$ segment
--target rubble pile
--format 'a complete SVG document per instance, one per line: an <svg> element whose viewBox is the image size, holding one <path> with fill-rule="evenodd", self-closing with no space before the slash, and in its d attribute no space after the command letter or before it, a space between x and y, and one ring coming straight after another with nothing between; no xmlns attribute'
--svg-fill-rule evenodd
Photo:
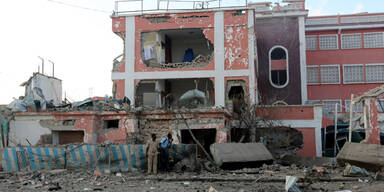
<svg viewBox="0 0 384 192"><path fill-rule="evenodd" d="M324 167L314 166L310 167L294 165L284 166L277 164L271 165L264 165L258 168L247 168L231 171L219 170L213 173L202 170L195 172L183 171L179 172L161 173L154 175L147 176L144 172L114 172L86 171L82 170L72 171L61 169L48 171L32 172L3 173L0 177L0 190L3 191L181 191L222 191L252 191L279 192L284 190L288 182L290 187L288 191L376 191L384 187L384 182L381 181L380 174L372 172L365 172L368 174L354 174L354 177L344 176L345 170L350 168L341 167L337 168L325 166Z"/></svg>

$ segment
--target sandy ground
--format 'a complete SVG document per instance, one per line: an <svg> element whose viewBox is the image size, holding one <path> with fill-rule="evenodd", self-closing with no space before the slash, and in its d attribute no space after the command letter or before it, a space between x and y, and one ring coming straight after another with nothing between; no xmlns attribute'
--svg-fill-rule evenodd
<svg viewBox="0 0 384 192"><path fill-rule="evenodd" d="M221 170L215 173L206 172L192 173L179 173L171 172L148 176L144 173L139 172L95 175L93 171L75 171L59 170L43 172L33 172L3 173L0 177L0 191L108 191L129 191L142 192L146 191L189 192L208 192L209 188L212 187L219 192L224 191L228 191L241 192L246 191L269 192L279 192L284 191L285 181L285 176L290 175L302 178L298 184L302 191L340 191L344 190L369 192L384 191L384 181L380 181L374 180L372 176L364 177L342 177L342 169L324 169L324 172L317 172L315 168L284 167L277 165L272 166L265 166L261 168L245 169L233 171L227 171Z"/></svg>

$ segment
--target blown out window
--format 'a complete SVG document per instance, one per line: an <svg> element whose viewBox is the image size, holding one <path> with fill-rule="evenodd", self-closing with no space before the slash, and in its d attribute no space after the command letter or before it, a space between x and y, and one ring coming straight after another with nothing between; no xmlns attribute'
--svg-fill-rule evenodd
<svg viewBox="0 0 384 192"><path fill-rule="evenodd" d="M270 65L270 81L272 85L276 87L281 88L287 85L289 80L288 73L288 53L286 49L284 47L280 46L276 46L272 48L271 49L269 53Z"/></svg>

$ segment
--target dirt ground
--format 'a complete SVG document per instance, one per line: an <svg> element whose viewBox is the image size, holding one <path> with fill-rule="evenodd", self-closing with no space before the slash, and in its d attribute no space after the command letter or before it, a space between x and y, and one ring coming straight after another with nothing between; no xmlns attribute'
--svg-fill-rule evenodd
<svg viewBox="0 0 384 192"><path fill-rule="evenodd" d="M122 191L149 192L154 191L181 192L185 191L189 192L208 192L211 186L218 192L226 191L243 192L249 191L262 192L280 192L284 191L285 179L287 175L296 176L300 179L297 184L302 191L341 191L345 190L356 191L370 191L368 192L384 191L384 181L377 181L372 176L364 177L342 177L342 168L336 169L321 168L324 170L319 173L316 168L293 167L286 167L278 165L272 165L259 168L245 169L230 171L221 170L214 173L204 171L200 172L191 172L179 173L173 172L147 176L145 173L139 172L120 173L95 175L93 171L56 170L41 172L2 173L0 177L0 191Z"/></svg>

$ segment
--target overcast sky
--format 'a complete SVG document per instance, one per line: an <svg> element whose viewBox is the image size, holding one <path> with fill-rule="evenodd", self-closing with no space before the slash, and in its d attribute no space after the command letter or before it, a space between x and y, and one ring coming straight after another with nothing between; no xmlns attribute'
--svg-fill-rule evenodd
<svg viewBox="0 0 384 192"><path fill-rule="evenodd" d="M82 100L90 95L98 96L111 95L112 85L111 76L112 60L122 53L123 45L122 40L112 32L110 16L114 7L114 0L0 0L0 104L7 104L11 102L13 97L17 97L24 94L24 89L19 85L30 77L32 73L37 71L38 66L42 62L37 58L40 56L46 59L45 74L52 75L52 65L47 61L52 60L55 64L55 76L63 80L63 90L71 100ZM306 5L310 11L310 15L341 14L364 12L384 12L384 0L307 0ZM239 2L242 0L227 0L230 1ZM275 2L282 0L271 0Z"/></svg>

